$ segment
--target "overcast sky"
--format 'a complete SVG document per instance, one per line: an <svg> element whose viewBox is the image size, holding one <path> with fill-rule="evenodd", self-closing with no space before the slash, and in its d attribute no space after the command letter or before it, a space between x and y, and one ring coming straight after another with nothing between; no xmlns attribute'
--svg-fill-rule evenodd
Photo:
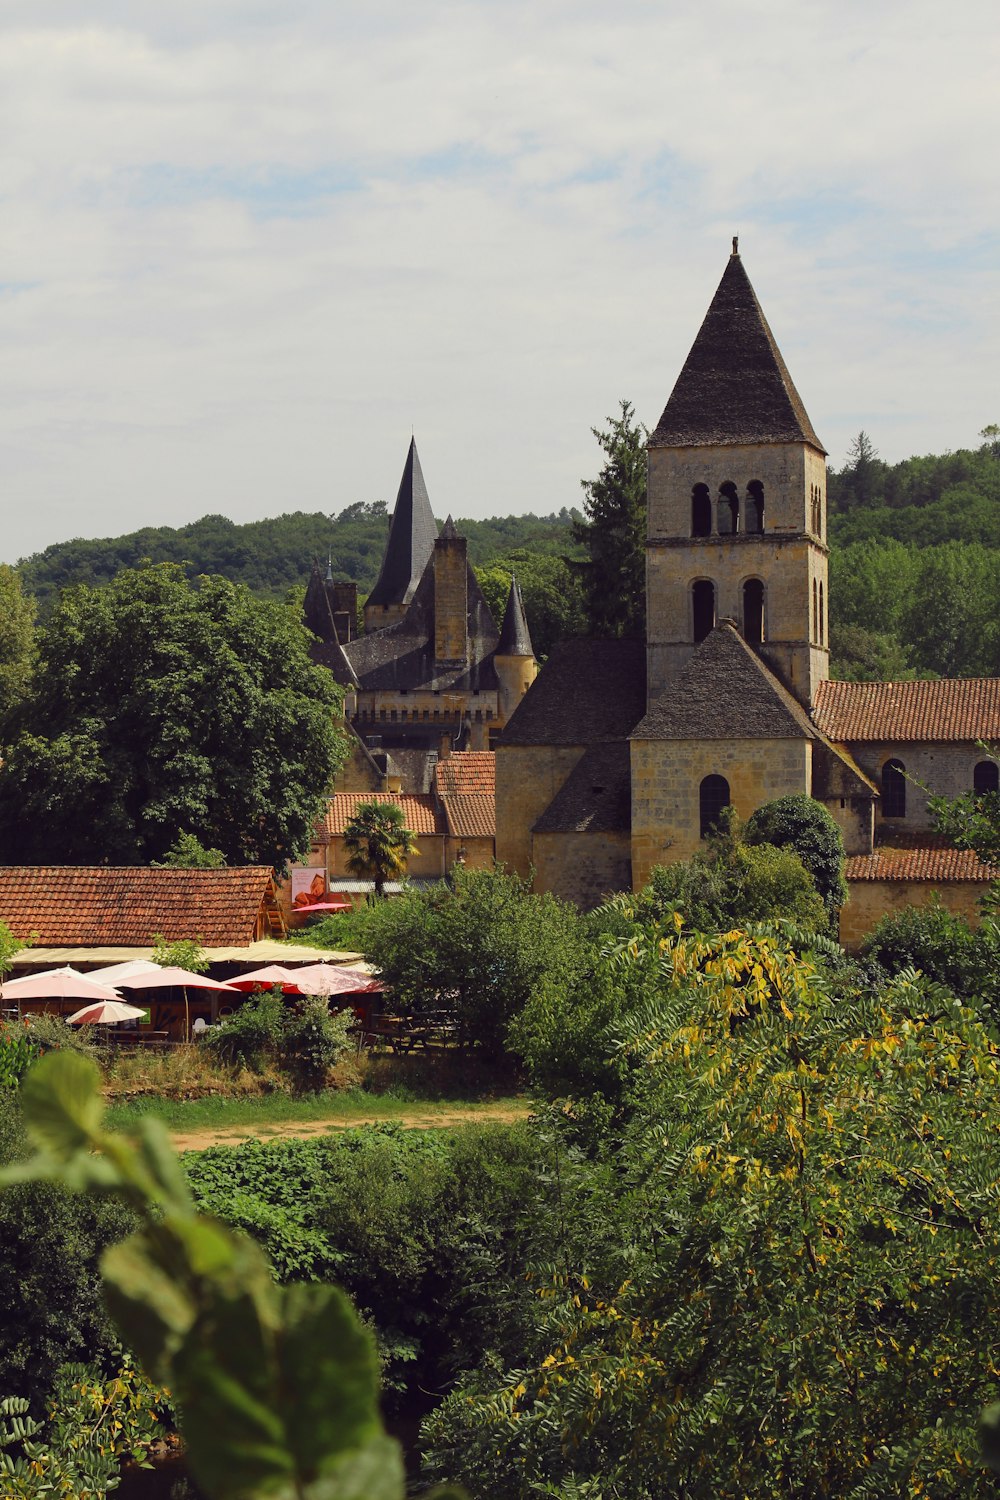
<svg viewBox="0 0 1000 1500"><path fill-rule="evenodd" d="M103 536L220 513L239 521L394 497L412 426L436 515L480 516L580 504L579 480L600 463L591 431L627 396L654 426L725 266L732 233L813 422L837 466L861 426L887 459L975 444L980 427L1000 420L1000 171L1000 17L995 0L601 0L355 0L4 0L0 14L0 457L6 561L72 536Z"/></svg>

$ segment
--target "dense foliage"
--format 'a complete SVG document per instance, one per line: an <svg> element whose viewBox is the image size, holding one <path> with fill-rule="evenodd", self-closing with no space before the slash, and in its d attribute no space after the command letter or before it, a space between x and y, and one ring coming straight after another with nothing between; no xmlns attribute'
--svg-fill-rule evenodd
<svg viewBox="0 0 1000 1500"><path fill-rule="evenodd" d="M585 494L584 509L586 520L573 523L574 539L586 550L587 559L581 566L590 634L605 636L644 636L645 628L646 472L647 430L637 420L631 403L622 399L618 416L609 417L605 429L591 429L607 459L596 479L581 481Z"/></svg>
<svg viewBox="0 0 1000 1500"><path fill-rule="evenodd" d="M845 852L842 834L836 822L823 804L804 794L783 797L762 805L749 818L742 833L748 845L769 845L794 852L810 875L832 919L847 900L848 892L844 876Z"/></svg>
<svg viewBox="0 0 1000 1500"><path fill-rule="evenodd" d="M206 1031L200 1044L221 1062L259 1071L269 1064L288 1074L298 1091L315 1092L326 1086L331 1068L350 1046L348 1033L354 1018L350 1012L331 1013L326 997L303 997L291 1006L284 1001L280 989L261 991L249 997L223 1022Z"/></svg>
<svg viewBox="0 0 1000 1500"><path fill-rule="evenodd" d="M616 960L624 989L638 963L645 988L650 948L660 969L658 990L620 1031L636 1063L630 1122L609 1132L597 1157L563 1177L564 1211L548 1222L548 1247L532 1265L533 1326L522 1357L502 1375L489 1365L465 1380L426 1423L430 1470L466 1481L475 1496L514 1500L530 1493L649 1500L667 1493L696 1497L937 1497L992 1494L978 1454L975 1422L997 1382L993 1333L1000 1310L1000 1125L995 1106L1000 1064L991 1038L948 998L906 981L848 1007L829 998L815 969L772 936L681 936L676 925L623 944Z"/></svg>
<svg viewBox="0 0 1000 1500"><path fill-rule="evenodd" d="M175 567L123 572L103 590L82 587L64 595L40 638L39 668L0 767L0 833L8 861L137 864L165 858L182 834L191 832L234 864L256 863L281 867L309 846L316 815L345 752L345 737L334 721L340 694L328 672L311 665L305 630L286 607L256 600L244 589L219 578L204 578L193 588Z"/></svg>
<svg viewBox="0 0 1000 1500"><path fill-rule="evenodd" d="M478 581L499 628L502 621L510 588L511 576L516 572L536 658L545 659L559 640L588 634L589 628L581 572L572 558L549 555L540 556L520 548L477 569Z"/></svg>
<svg viewBox="0 0 1000 1500"><path fill-rule="evenodd" d="M476 1045L493 1058L503 1055L510 1025L532 996L564 983L586 960L580 949L581 920L576 909L548 895L533 896L526 881L499 868L492 870L455 870L449 885L408 891L379 907L367 925L365 951L389 989L392 1003L408 1013L445 1008L453 1013L461 1042Z"/></svg>

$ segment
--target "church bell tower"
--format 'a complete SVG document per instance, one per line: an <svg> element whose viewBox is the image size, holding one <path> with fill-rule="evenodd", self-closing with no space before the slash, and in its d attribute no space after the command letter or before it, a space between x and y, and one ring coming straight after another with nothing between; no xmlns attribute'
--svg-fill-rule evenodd
<svg viewBox="0 0 1000 1500"><path fill-rule="evenodd" d="M829 676L825 451L810 422L745 271L734 238L732 254L703 323L648 446L647 620L648 696L654 701L674 682L696 648L720 620L729 618L807 710L812 705L818 683Z"/></svg>

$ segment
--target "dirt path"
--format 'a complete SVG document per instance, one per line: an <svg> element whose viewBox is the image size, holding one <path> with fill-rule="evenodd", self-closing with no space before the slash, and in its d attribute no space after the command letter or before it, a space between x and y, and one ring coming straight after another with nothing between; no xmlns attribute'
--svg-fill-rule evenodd
<svg viewBox="0 0 1000 1500"><path fill-rule="evenodd" d="M170 1139L177 1152L202 1150L215 1145L234 1146L252 1138L265 1142L289 1138L309 1138L335 1131L384 1122L395 1122L408 1129L425 1129L491 1122L511 1123L526 1118L530 1111L530 1105L526 1100L522 1106L493 1107L489 1105L460 1110L415 1110L402 1114L374 1114L348 1118L338 1117L309 1121L290 1121L171 1132Z"/></svg>

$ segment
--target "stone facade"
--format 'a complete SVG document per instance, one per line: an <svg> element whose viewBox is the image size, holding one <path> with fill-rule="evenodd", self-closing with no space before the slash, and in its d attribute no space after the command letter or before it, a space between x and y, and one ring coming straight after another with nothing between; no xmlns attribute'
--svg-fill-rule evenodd
<svg viewBox="0 0 1000 1500"><path fill-rule="evenodd" d="M503 809L502 818L498 812L496 848L498 861L524 878L528 878L534 868L533 825L549 805L583 755L585 746L541 745L500 745L496 760L496 789L497 807ZM536 882L538 889L548 888Z"/></svg>
<svg viewBox="0 0 1000 1500"><path fill-rule="evenodd" d="M535 833L533 841L536 887L588 910L600 904L612 893L631 887L631 839L626 831L592 833Z"/></svg>
<svg viewBox="0 0 1000 1500"><path fill-rule="evenodd" d="M982 881L944 880L936 882L896 880L872 881L848 881L849 898L840 915L839 941L849 950L855 951L881 919L887 915L893 915L908 907L923 907L938 901L949 911L976 926L980 919L979 903L984 892Z"/></svg>

